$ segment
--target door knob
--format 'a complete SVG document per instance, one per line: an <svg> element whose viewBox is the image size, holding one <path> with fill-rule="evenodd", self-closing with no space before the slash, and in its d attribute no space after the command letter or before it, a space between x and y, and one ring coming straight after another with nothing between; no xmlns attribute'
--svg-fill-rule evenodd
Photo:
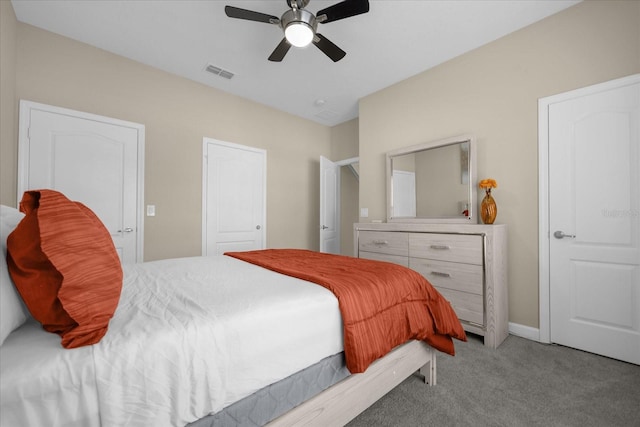
<svg viewBox="0 0 640 427"><path fill-rule="evenodd" d="M322 230L327 229L330 227L323 225L321 227Z"/></svg>
<svg viewBox="0 0 640 427"><path fill-rule="evenodd" d="M118 233L123 232L129 233L133 232L133 228L128 227L123 230L119 230L117 231Z"/></svg>
<svg viewBox="0 0 640 427"><path fill-rule="evenodd" d="M566 234L562 231L559 230L554 232L554 237L558 239L567 238L574 238L577 236L573 235Z"/></svg>
<svg viewBox="0 0 640 427"><path fill-rule="evenodd" d="M260 230L261 228L260 224L259 226L258 224L256 227L257 230Z"/></svg>

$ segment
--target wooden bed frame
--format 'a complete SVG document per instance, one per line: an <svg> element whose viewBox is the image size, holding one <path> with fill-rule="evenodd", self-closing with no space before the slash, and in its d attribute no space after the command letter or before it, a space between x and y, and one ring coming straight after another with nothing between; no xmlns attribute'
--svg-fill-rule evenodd
<svg viewBox="0 0 640 427"><path fill-rule="evenodd" d="M424 376L425 384L436 385L436 357L435 350L424 342L412 340L396 348L384 357L372 363L364 373L351 375L307 401L269 423L268 427L316 426L320 427L344 425L354 418L395 387L417 370Z"/></svg>

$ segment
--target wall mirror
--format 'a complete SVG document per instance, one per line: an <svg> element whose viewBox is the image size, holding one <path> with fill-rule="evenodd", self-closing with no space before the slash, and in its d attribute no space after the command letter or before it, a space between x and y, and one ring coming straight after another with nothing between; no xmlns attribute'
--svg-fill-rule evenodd
<svg viewBox="0 0 640 427"><path fill-rule="evenodd" d="M469 135L462 136L421 144L388 152L386 156L387 190L387 222L477 223L476 202L476 155L475 138Z"/></svg>

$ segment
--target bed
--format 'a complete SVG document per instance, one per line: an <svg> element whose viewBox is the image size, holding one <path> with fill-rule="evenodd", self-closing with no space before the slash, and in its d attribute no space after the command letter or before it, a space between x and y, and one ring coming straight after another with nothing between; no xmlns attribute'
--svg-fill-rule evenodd
<svg viewBox="0 0 640 427"><path fill-rule="evenodd" d="M2 344L0 348L0 425L101 426L191 425L195 427L226 425L343 425L418 369L429 384L436 384L435 350L424 342L430 338L405 341L363 365L353 365L350 319L343 314L343 297L327 287L242 258L243 253L222 256L182 258L122 266L122 280L115 309L97 342L87 345L78 333L67 339L62 332L51 333L26 308L7 272L7 262L2 264ZM23 218L15 209L1 207L3 254L6 258L5 239ZM464 332L458 322L450 336L464 340ZM295 252L265 252L288 257ZM14 319L5 319L5 304ZM56 232L65 227L57 220ZM316 256L303 250L305 257Z"/></svg>

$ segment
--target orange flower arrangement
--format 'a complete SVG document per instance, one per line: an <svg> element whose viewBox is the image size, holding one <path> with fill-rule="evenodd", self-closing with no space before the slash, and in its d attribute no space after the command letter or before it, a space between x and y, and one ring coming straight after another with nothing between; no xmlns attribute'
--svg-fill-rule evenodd
<svg viewBox="0 0 640 427"><path fill-rule="evenodd" d="M485 189L486 194L491 194L491 189L496 187L497 189L498 185L496 180L491 178L481 180L478 184L479 188Z"/></svg>
<svg viewBox="0 0 640 427"><path fill-rule="evenodd" d="M493 224L497 215L497 206L494 199L491 195L491 189L499 187L496 180L489 178L481 180L478 184L479 188L485 189L486 194L484 198L481 203L480 210L480 215L484 224Z"/></svg>

